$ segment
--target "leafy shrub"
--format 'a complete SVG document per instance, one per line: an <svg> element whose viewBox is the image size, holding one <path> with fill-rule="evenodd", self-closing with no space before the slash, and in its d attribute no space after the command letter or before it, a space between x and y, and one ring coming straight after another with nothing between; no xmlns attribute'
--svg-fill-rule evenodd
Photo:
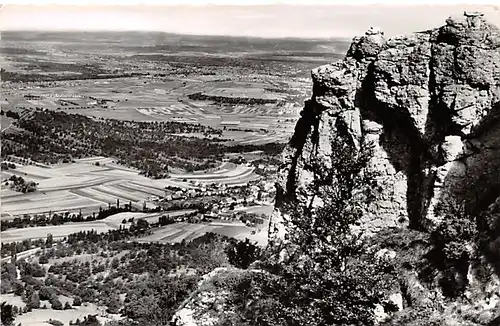
<svg viewBox="0 0 500 326"><path fill-rule="evenodd" d="M81 297L76 296L75 298L74 296L73 305L74 306L81 306L82 302L80 298Z"/></svg>
<svg viewBox="0 0 500 326"><path fill-rule="evenodd" d="M12 305L5 303L7 302L3 302L2 301L0 309L2 326L3 325L11 325L14 320L13 308Z"/></svg>
<svg viewBox="0 0 500 326"><path fill-rule="evenodd" d="M434 326L451 325L446 323L446 319L441 312L431 307L411 307L409 308L397 313L388 320L380 325L383 326L398 326L402 325L409 326Z"/></svg>
<svg viewBox="0 0 500 326"><path fill-rule="evenodd" d="M40 263L38 264L46 264L48 263L48 259L46 255L41 255L39 258L38 262Z"/></svg>
<svg viewBox="0 0 500 326"><path fill-rule="evenodd" d="M55 296L53 296L50 300L51 305L53 310L63 310L63 306L59 299Z"/></svg>
<svg viewBox="0 0 500 326"><path fill-rule="evenodd" d="M21 277L21 279L26 285L30 285L33 286L34 289L38 290L43 286L43 282L42 281L37 279L30 275L25 275Z"/></svg>
<svg viewBox="0 0 500 326"><path fill-rule="evenodd" d="M120 299L117 294L112 294L106 303L107 309L106 311L109 313L113 314L117 314L121 308L121 303Z"/></svg>
<svg viewBox="0 0 500 326"><path fill-rule="evenodd" d="M101 324L97 318L97 315L89 315L85 317L81 321L78 319L73 323L70 322L70 325L81 326L101 326Z"/></svg>
<svg viewBox="0 0 500 326"><path fill-rule="evenodd" d="M18 280L15 280L12 284L13 290L15 295L20 296L21 296L24 294L25 290L23 283Z"/></svg>
<svg viewBox="0 0 500 326"><path fill-rule="evenodd" d="M49 319L47 322L48 323L55 326L64 326L64 323L58 320Z"/></svg>
<svg viewBox="0 0 500 326"><path fill-rule="evenodd" d="M31 296L29 298L27 305L30 309L36 309L40 308L40 298L38 292L33 292Z"/></svg>
<svg viewBox="0 0 500 326"><path fill-rule="evenodd" d="M249 267L249 265L258 259L261 255L261 250L257 245L250 243L250 241L247 237L244 241L231 241L228 245L226 249L226 253L228 257L230 263L236 267L245 269Z"/></svg>
<svg viewBox="0 0 500 326"><path fill-rule="evenodd" d="M431 236L435 248L429 253L429 260L443 273L439 281L445 294L452 297L460 295L466 288L468 284L467 274L472 261L475 258L478 233L475 220L473 217L464 214L457 216L447 215L443 221Z"/></svg>
<svg viewBox="0 0 500 326"><path fill-rule="evenodd" d="M137 284L134 288L129 290L127 296L122 313L126 316L143 325L160 325L169 323L173 315L180 305L197 286L198 277L187 276L177 277L171 277L164 275L153 274L148 276L144 281Z"/></svg>
<svg viewBox="0 0 500 326"><path fill-rule="evenodd" d="M52 287L46 286L44 286L40 288L39 295L41 300L50 300L57 295L56 290Z"/></svg>
<svg viewBox="0 0 500 326"><path fill-rule="evenodd" d="M10 263L2 263L0 267L1 269L1 279L0 286L2 295L4 293L10 292L12 289L13 285L17 279L17 274L16 267L14 264Z"/></svg>
<svg viewBox="0 0 500 326"><path fill-rule="evenodd" d="M37 263L33 263L23 262L20 265L21 275L26 275L34 277L44 277L46 273L44 268Z"/></svg>
<svg viewBox="0 0 500 326"><path fill-rule="evenodd" d="M220 317L220 326L240 325L242 326L265 325L279 325L280 315L284 308L280 298L288 294L286 283L283 278L277 276L269 273L242 273L237 277L233 277L233 282L224 282L225 287L230 294L229 300L234 306L235 314L225 314Z"/></svg>
<svg viewBox="0 0 500 326"><path fill-rule="evenodd" d="M470 217L450 216L448 215L435 231L433 232L432 237L436 248L441 251L445 259L451 261L458 261L470 259L470 251L467 247L467 244L474 240L478 233L476 228L476 224L474 219Z"/></svg>

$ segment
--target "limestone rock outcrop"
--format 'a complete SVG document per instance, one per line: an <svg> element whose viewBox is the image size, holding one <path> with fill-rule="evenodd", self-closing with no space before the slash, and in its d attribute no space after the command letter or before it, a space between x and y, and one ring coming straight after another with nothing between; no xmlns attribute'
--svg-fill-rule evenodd
<svg viewBox="0 0 500 326"><path fill-rule="evenodd" d="M234 302L231 301L231 291L235 291L231 287L236 279L257 273L265 273L264 271L256 269L250 269L244 270L232 267L219 267L207 274L203 275L202 279L198 282L197 290L190 295L176 312L171 321L171 325L182 326L212 326L221 325L224 321L230 324L229 320L235 315L235 309Z"/></svg>
<svg viewBox="0 0 500 326"><path fill-rule="evenodd" d="M172 319L172 324L181 326L195 326L202 325L209 326L216 325L219 321L221 313L224 313L224 304L227 299L228 293L219 289L215 290L211 283L215 278L228 272L228 268L221 267L215 269L209 273L203 276L198 284L197 289L190 298L189 298L182 304L180 309L175 314Z"/></svg>
<svg viewBox="0 0 500 326"><path fill-rule="evenodd" d="M433 229L440 221L439 207L453 203L468 201L471 210L489 206L500 194L500 29L484 20L480 13L465 12L463 17L450 17L442 27L409 35L387 38L380 30L371 28L363 37L355 38L344 59L312 70L313 87L311 99L306 102L292 138L284 151L277 184L276 207L270 229L271 236L280 236L282 229L281 219L286 215L285 204L291 202L306 206L315 195L309 186L317 177L312 167L314 161L331 168L332 137L339 137L355 146L365 143L374 147L374 153L366 169L377 171L378 197L367 209L360 227L373 233L383 227L409 226L421 230Z"/></svg>

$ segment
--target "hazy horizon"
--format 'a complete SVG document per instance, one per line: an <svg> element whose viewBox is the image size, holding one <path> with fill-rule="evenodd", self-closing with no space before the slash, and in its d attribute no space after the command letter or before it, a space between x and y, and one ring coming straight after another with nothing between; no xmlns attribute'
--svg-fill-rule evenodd
<svg viewBox="0 0 500 326"><path fill-rule="evenodd" d="M214 36L236 36L266 38L293 38L312 39L349 38L362 34L371 26L379 26L388 36L423 30L443 25L446 19L451 15L461 15L464 10L485 12L485 18L498 26L500 25L500 12L497 7L484 5L441 5L437 6L425 5L402 6L386 5L310 5L266 5L244 6L215 5L197 6L187 5L165 6L99 6L51 5L39 6L5 5L0 10L0 31L91 32L160 32L185 35Z"/></svg>
<svg viewBox="0 0 500 326"><path fill-rule="evenodd" d="M123 33L155 33L176 36L204 37L223 38L225 37L230 38L268 39L285 40L322 41L329 41L333 40L350 42L353 39L348 36L316 37L279 36L265 36L243 35L204 34L190 33L181 33L164 31L142 30L83 30L78 29L72 30L50 30L28 29L13 29L9 30L0 30L0 33L24 33L22 32L31 33L82 33L114 33L118 34Z"/></svg>

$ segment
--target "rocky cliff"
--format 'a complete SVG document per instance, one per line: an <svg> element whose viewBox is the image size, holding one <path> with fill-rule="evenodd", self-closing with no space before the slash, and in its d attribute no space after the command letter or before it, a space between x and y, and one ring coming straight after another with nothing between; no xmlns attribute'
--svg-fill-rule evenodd
<svg viewBox="0 0 500 326"><path fill-rule="evenodd" d="M282 237L290 203L313 210L324 202L314 187L331 166L339 140L353 148L373 147L373 154L363 172L375 176L375 198L365 210L357 229L377 236L370 238L377 257L387 254L398 272L397 281L393 280L396 293L389 293L399 311L395 315L380 305L375 306L375 322L387 325L498 325L500 310L500 222L500 30L483 19L480 13L464 13L464 17L450 18L440 28L387 39L380 30L371 28L363 37L355 38L344 60L314 69L312 97L307 101L296 126L294 134L283 153L283 163L279 170L275 210L270 225L270 238ZM433 263L432 254L442 263L442 256L436 256L436 249L429 232L442 223L445 213L464 206L469 216L477 216L486 237L487 256L492 253L497 257L486 262L482 254L470 261L444 267ZM238 309L227 286L246 273L260 275L260 270L244 271L232 269L215 271L206 277L195 294L189 298L173 319L176 325L218 325L223 318L238 316ZM451 275L456 284L467 284L461 298L445 297L441 280ZM241 302L244 311L253 301L248 298ZM452 238L458 236L454 225L447 234ZM490 271L489 266L496 267L496 274ZM470 250L468 239L463 248Z"/></svg>
<svg viewBox="0 0 500 326"><path fill-rule="evenodd" d="M310 187L318 176L313 166L331 167L332 139L337 137L358 147L362 144L373 146L374 152L367 169L377 172L378 197L367 210L360 227L366 231L375 232L381 228L407 226L419 230L429 230L441 222L440 207L466 203L469 210L484 209L499 197L500 147L500 32L498 28L484 20L481 13L464 13L463 17L449 18L442 27L409 35L388 38L379 30L371 28L364 36L355 39L343 60L312 70L313 85L312 96L306 103L292 138L284 152L277 185L276 209L270 229L271 236L279 235L282 230L280 221L286 214L283 209L289 201L313 208L318 201Z"/></svg>

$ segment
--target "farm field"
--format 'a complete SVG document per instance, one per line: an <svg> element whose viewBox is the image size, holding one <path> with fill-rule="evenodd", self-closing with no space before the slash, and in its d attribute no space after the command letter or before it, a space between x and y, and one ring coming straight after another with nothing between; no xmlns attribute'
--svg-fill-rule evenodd
<svg viewBox="0 0 500 326"><path fill-rule="evenodd" d="M251 234L252 228L246 227L242 222L219 222L215 221L208 224L195 224L180 222L152 229L153 234L136 240L140 242L181 243L183 240L190 241L208 232L216 233L239 239L243 239L248 238L261 244L265 245L267 238L267 225L260 226L255 236ZM92 222L83 222L67 223L62 225L54 226L34 227L19 229L11 229L1 232L1 243L18 242L28 239L45 238L48 234L52 234L54 239L60 239L76 232L93 230L99 233L104 233L110 230L119 228L123 219L127 219L133 217L136 219L145 219L150 223L157 222L160 215L168 215L163 212L151 214L143 213L124 213L116 214L105 219ZM192 212L192 210L183 210L181 211L167 212L171 216L176 216L186 214ZM127 223L123 226L127 227L131 225Z"/></svg>
<svg viewBox="0 0 500 326"><path fill-rule="evenodd" d="M268 204L270 205L260 205L244 207L239 210L244 211L248 213L263 214L267 215L265 216L270 216L274 208L274 205L272 204Z"/></svg>
<svg viewBox="0 0 500 326"><path fill-rule="evenodd" d="M104 219L91 222L73 222L55 226L43 226L18 229L10 229L1 232L1 242L5 243L12 242L16 242L28 239L45 238L49 233L52 234L54 239L59 239L80 231L88 231L93 230L99 233L104 233L110 230L119 228L122 223L123 219L135 218L135 220L144 219L150 223L157 222L160 215L180 216L194 211L195 210L181 210L177 211L154 213L128 212L115 214ZM128 228L131 224L127 222L124 226Z"/></svg>
<svg viewBox="0 0 500 326"><path fill-rule="evenodd" d="M83 231L88 231L93 230L99 233L103 233L116 228L101 221L95 222L87 222L67 223L63 225L33 227L18 229L10 229L1 232L1 243L18 242L27 239L45 238L48 234L52 234L55 239L63 238L72 233Z"/></svg>
<svg viewBox="0 0 500 326"><path fill-rule="evenodd" d="M219 166L216 170L199 173L171 173L170 178L175 181L180 182L185 179L189 182L196 182L208 184L215 183L219 183L233 186L246 184L251 181L257 180L258 176L253 172L254 168L243 165L238 165L226 162Z"/></svg>
<svg viewBox="0 0 500 326"><path fill-rule="evenodd" d="M172 174L171 178L154 180L139 175L137 170L131 169L112 163L112 159L101 157L77 160L73 163L64 164L46 168L32 165L24 166L19 165L16 169L1 173L3 187L0 191L2 220L9 219L26 214L43 214L68 211L74 213L91 214L99 211L99 207L105 208L109 205L115 205L118 198L121 204L131 203L134 208L142 209L144 203L151 195L162 196L166 186L185 188L195 188L194 183L219 183L231 186L243 184L259 178L253 171L252 167L228 163L224 163L218 168L205 173L189 174ZM7 188L3 184L13 173L38 183L38 190L32 193L18 193ZM94 164L100 162L99 167Z"/></svg>
<svg viewBox="0 0 500 326"><path fill-rule="evenodd" d="M63 110L69 113L75 113L102 118L110 118L122 120L147 121L173 121L204 124L212 127L227 128L222 137L233 140L237 144L260 144L279 141L284 143L293 131L293 127L305 97L293 98L280 93L271 93L265 90L275 87L273 81L240 81L236 80L223 82L216 78L209 79L205 78L180 78L173 80L134 77L105 80L84 80L68 82L58 82L51 87L37 88L28 87L12 91L7 91L1 104L3 110L18 111L22 108L46 108L52 110ZM278 107L276 103L251 105L245 104L220 104L209 101L192 100L188 96L195 93L199 93L212 96L251 98L281 101L287 103ZM95 98L106 102L98 104ZM307 88L302 85L298 88Z"/></svg>
<svg viewBox="0 0 500 326"><path fill-rule="evenodd" d="M137 240L140 242L178 243L184 241L190 241L208 232L216 233L242 240L246 238L263 245L267 244L267 225L260 226L260 229L253 235L251 234L253 229L240 222L219 222L215 221L208 224L176 223L153 229L153 234L139 239Z"/></svg>
<svg viewBox="0 0 500 326"><path fill-rule="evenodd" d="M91 303L84 303L81 307L73 307L71 310L55 310L51 308L43 309L33 309L33 311L17 316L14 322L15 326L20 323L24 326L40 326L45 325L49 326L52 325L46 322L50 320L48 319L58 320L64 323L64 325L69 325L70 321L75 321L77 318L81 320L88 315L97 315L97 319L102 323L108 322L108 321L121 319L119 315L106 313L105 307L99 307ZM47 301L47 305L50 306L50 305ZM1 299L3 300L3 294Z"/></svg>

